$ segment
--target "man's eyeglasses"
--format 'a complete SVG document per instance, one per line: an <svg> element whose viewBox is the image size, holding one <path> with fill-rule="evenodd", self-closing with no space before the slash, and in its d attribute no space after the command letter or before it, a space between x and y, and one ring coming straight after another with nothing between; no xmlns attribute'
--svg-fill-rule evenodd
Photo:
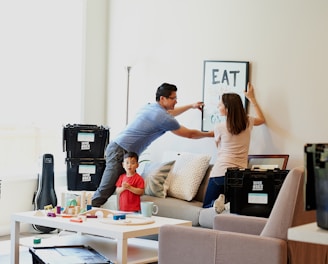
<svg viewBox="0 0 328 264"><path fill-rule="evenodd" d="M169 97L171 96L165 98L167 98L173 100L177 100L177 97Z"/></svg>

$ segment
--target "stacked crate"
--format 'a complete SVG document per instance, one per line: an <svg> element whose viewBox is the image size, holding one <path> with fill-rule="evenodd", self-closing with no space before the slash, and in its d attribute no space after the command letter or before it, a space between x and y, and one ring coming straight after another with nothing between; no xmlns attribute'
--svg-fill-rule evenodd
<svg viewBox="0 0 328 264"><path fill-rule="evenodd" d="M230 202L230 212L243 215L263 217L269 217L270 214L281 187L289 171L290 170L282 170L278 169L270 170L256 170L233 168L228 168L225 177L225 192L226 202Z"/></svg>
<svg viewBox="0 0 328 264"><path fill-rule="evenodd" d="M106 164L104 155L106 147L109 141L109 128L103 126L91 125L86 125L76 124L72 125L68 124L63 129L63 150L67 153L66 157L67 171L66 170L67 178L67 182L68 190L77 191L95 191L99 184Z"/></svg>

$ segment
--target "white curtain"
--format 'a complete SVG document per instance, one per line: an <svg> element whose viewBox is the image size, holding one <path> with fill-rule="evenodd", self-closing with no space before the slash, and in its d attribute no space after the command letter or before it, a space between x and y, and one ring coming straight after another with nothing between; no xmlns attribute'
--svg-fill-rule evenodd
<svg viewBox="0 0 328 264"><path fill-rule="evenodd" d="M55 160L55 165L64 166L64 160L65 154L62 149L62 126L68 123L79 123L81 118L82 72L83 50L83 0L53 0L49 1L39 0L0 0L0 92L0 167L1 171L0 178L19 172L25 172L33 170L38 166L38 158L45 153L53 153Z"/></svg>

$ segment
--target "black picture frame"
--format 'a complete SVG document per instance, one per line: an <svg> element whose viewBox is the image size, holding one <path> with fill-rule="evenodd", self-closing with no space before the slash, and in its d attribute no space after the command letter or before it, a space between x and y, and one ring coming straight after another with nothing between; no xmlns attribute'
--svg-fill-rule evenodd
<svg viewBox="0 0 328 264"><path fill-rule="evenodd" d="M247 109L248 101L243 92L247 89L247 84L249 80L249 61L228 61L206 60L204 61L203 76L203 99L204 105L202 113L202 125L201 127L202 131L208 131L213 130L215 124L223 121L224 117L220 116L218 110L218 104L223 93L232 92L236 93L240 95L245 109Z"/></svg>
<svg viewBox="0 0 328 264"><path fill-rule="evenodd" d="M289 159L289 154L262 154L256 155L258 154L254 155L248 155L248 168L251 169L277 169L286 170L288 161Z"/></svg>

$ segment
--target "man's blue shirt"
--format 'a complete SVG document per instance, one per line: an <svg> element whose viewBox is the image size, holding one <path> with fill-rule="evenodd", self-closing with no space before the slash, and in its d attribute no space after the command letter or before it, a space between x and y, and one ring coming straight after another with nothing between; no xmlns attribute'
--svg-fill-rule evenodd
<svg viewBox="0 0 328 264"><path fill-rule="evenodd" d="M126 150L135 152L140 155L153 141L168 131L176 130L180 128L178 121L171 115L158 103L151 103L142 108L135 118L113 141Z"/></svg>

